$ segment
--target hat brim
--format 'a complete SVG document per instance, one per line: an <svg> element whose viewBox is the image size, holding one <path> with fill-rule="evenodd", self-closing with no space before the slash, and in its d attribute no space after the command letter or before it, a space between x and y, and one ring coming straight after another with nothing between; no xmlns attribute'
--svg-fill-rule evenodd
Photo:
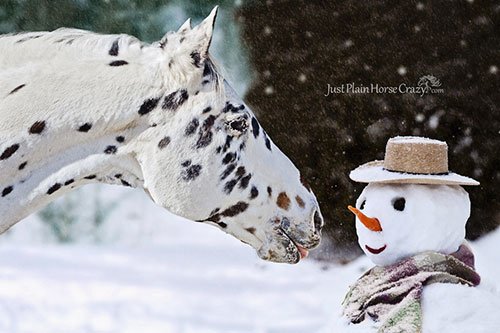
<svg viewBox="0 0 500 333"><path fill-rule="evenodd" d="M350 172L350 177L354 182L369 183L386 183L419 184L453 185L463 185L476 186L480 184L479 182L471 178L451 172L444 174L439 174L435 175L431 174L415 174L391 171L384 169L383 165L383 161L373 161L362 165Z"/></svg>

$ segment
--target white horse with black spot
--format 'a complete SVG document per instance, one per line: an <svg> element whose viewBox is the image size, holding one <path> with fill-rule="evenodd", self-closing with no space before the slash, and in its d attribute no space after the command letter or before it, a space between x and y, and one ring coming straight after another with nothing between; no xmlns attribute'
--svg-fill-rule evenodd
<svg viewBox="0 0 500 333"><path fill-rule="evenodd" d="M177 32L169 32L159 42L147 44L127 35L102 35L76 29L61 29L51 32L32 32L0 36L0 214L0 233L60 196L82 185L97 182L143 188L157 204L176 214L189 219L213 224L256 249L261 259L295 264L319 243L323 220L315 196L301 178L298 169L271 141L250 110L218 72L208 53L217 11L216 7L203 22L192 29L189 19Z"/></svg>

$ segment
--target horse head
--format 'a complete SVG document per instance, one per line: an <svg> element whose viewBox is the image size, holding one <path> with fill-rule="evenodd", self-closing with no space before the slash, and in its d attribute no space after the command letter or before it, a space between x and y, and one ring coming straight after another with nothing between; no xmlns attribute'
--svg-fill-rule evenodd
<svg viewBox="0 0 500 333"><path fill-rule="evenodd" d="M144 187L156 203L181 216L197 221L214 225L254 248L262 259L278 262L296 263L320 242L320 232L323 225L323 219L315 196L289 158L274 144L253 113L221 75L208 52L212 37L217 8L198 26L192 28L189 20L176 32L169 32L155 45L154 59L158 61L166 93L165 97L144 101L144 111L159 103L164 112L151 113L150 119L154 124L143 140L137 155L144 178Z"/></svg>

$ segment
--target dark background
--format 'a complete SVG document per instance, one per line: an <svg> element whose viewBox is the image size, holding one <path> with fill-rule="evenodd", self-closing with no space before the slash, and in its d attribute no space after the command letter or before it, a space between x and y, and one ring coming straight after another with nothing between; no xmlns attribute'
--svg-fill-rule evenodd
<svg viewBox="0 0 500 333"><path fill-rule="evenodd" d="M498 152L500 141L499 85L500 5L493 1L305 1L136 1L59 0L27 1L0 0L0 33L28 30L51 30L65 25L107 33L129 33L147 41L158 40L165 32L160 9L172 3L182 6L188 15L200 21L216 3L237 25L249 59L253 80L246 98L277 145L295 162L318 196L327 223L325 233L332 242L319 255L326 259L350 259L359 253L355 237L353 218L345 207L353 203L364 186L348 180L348 172L360 164L375 159L382 159L387 139L397 135L421 135L449 142L450 169L481 181L480 187L467 187L472 203L472 214L467 227L467 237L474 239L499 225L500 156ZM376 83L386 86L415 85L420 77L431 74L441 81L444 93L421 96L410 94L339 94L325 97L327 84L338 85L352 82L365 85ZM183 21L183 17L174 19L176 24ZM221 23L215 29L226 29Z"/></svg>
<svg viewBox="0 0 500 333"><path fill-rule="evenodd" d="M246 98L258 113L260 120L275 142L298 166L309 181L318 197L327 223L327 233L338 247L333 255L349 257L357 247L352 217L345 207L353 203L364 186L348 180L348 173L358 165L376 159L382 159L387 139L397 135L421 135L445 141L449 144L450 169L481 181L480 187L467 187L472 203L472 211L467 230L468 237L474 239L499 225L500 149L499 75L498 70L500 55L499 3L484 1L422 1L269 1L248 6L239 12L243 28L243 37L250 53L250 60L258 75ZM404 94L369 94L353 95L341 94L325 97L327 84L354 83L368 85L373 82L393 87L403 83L415 86L420 76L430 74L440 79L444 93L423 96ZM266 95L266 87L273 87L274 93ZM406 69L405 76L398 73L400 66Z"/></svg>

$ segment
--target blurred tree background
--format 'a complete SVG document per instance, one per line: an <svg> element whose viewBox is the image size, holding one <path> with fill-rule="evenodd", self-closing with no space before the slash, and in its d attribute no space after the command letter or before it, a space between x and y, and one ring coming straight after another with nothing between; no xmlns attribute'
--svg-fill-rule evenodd
<svg viewBox="0 0 500 333"><path fill-rule="evenodd" d="M358 253L352 216L344 207L354 202L364 185L354 183L348 179L349 171L358 165L374 159L382 159L386 142L390 137L398 135L423 135L449 142L450 170L476 178L482 186L467 188L472 200L472 214L467 229L469 239L473 239L499 226L500 201L498 197L500 182L500 156L496 150L500 146L499 77L498 69L500 56L500 6L497 1L345 1L293 0L269 1L91 0L0 0L0 33L28 30L51 30L65 25L107 33L128 33L146 41L158 40L166 31L176 29L188 16L199 22L215 4L221 5L213 51L222 64L239 93L243 93L276 144L295 162L318 196L327 223L325 232L332 245L320 253L323 258L350 259ZM325 96L328 84L337 85L345 84L395 86L404 83L414 86L422 75L433 75L441 81L445 93L420 96L412 94L338 94Z"/></svg>

